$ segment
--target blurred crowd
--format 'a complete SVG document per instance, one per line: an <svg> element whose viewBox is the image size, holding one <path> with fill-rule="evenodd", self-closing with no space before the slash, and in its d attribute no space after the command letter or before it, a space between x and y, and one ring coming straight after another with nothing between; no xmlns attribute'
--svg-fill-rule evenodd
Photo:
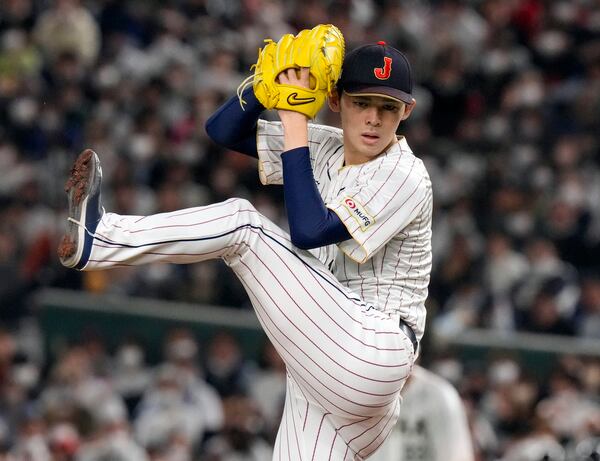
<svg viewBox="0 0 600 461"><path fill-rule="evenodd" d="M47 364L21 347L23 319L36 318L31 294L39 287L71 287L97 293L112 293L250 308L246 294L228 269L220 262L183 266L162 265L84 274L60 267L55 252L65 221L66 197L62 189L72 160L86 146L99 152L104 172L103 200L107 211L139 215L211 203L235 196L249 198L264 215L287 228L280 188L259 186L255 160L220 148L209 142L202 126L217 106L233 94L255 60L263 39L330 22L341 28L349 48L382 39L406 52L414 66L416 109L401 130L416 154L425 161L434 183L433 266L429 302L430 329L453 335L471 327L600 338L600 75L600 2L589 0L1 0L0 7L0 326L0 408L0 436L4 452L18 453L24 445L38 446L53 460L72 459L61 451L77 446L83 460L110 459L97 455L108 433L129 449L130 459L176 460L200 446L219 460L219 451L232 444L247 442L232 425L251 426L264 415L258 397L249 399L248 380L240 376L242 389L222 391L205 370L190 371L189 386L172 378L176 366L166 354L164 366L137 375L136 406L120 386L128 359L140 366L142 347L103 352L101 343L72 346L56 364ZM598 420L598 363L571 359L562 362L551 380L541 384L514 364L509 386L477 368L464 370L453 379L470 405L484 460L500 457L525 430L518 422L529 416L526 434L544 434L566 450L600 431ZM170 430L170 423L142 417L164 407L157 388L177 392L215 412L175 411L185 434ZM589 409L596 418L579 425L549 415L578 404ZM271 441L271 420L256 440ZM336 124L325 108L316 121ZM264 379L277 384L282 372L278 370ZM248 374L261 368L248 366Z"/></svg>
<svg viewBox="0 0 600 461"><path fill-rule="evenodd" d="M88 334L65 345L56 360L44 362L43 337L35 322L24 322L15 331L0 329L0 461L269 461L282 412L286 387L285 365L266 338L259 358L255 361L246 357L235 336L225 330L217 331L206 344L201 344L189 329L175 326L165 333L160 360L152 364L145 353L147 344L134 337L123 338L113 349L108 349L106 338ZM500 354L484 362L459 360L455 355L445 354L430 361L428 367L456 387L465 406L477 461L597 461L600 451L600 359L563 356L545 381L509 354ZM431 427L416 428L423 440L431 440L437 436ZM405 458L398 455L400 461L434 461L426 456ZM408 409L420 403L408 401L414 393L404 397Z"/></svg>
<svg viewBox="0 0 600 461"><path fill-rule="evenodd" d="M266 343L259 363L247 361L233 336L225 331L217 332L201 355L198 341L186 328L173 328L165 335L162 360L152 366L147 363L143 345L134 338L126 338L112 351L106 350L105 341L98 337L89 337L68 345L51 365L45 367L34 357L40 349L23 344L24 335L0 331L0 461L236 461L266 461L271 459L273 442L281 415L285 389L285 366L270 343ZM35 337L35 328L27 328L27 338Z"/></svg>

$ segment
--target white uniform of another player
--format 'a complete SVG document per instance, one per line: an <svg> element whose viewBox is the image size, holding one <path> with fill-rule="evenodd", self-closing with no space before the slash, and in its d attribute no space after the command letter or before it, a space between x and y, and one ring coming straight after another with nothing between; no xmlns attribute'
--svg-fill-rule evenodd
<svg viewBox="0 0 600 461"><path fill-rule="evenodd" d="M402 411L396 426L381 448L369 459L375 461L474 461L474 453L466 413L458 392L448 381L416 365L407 384L402 392Z"/></svg>
<svg viewBox="0 0 600 461"><path fill-rule="evenodd" d="M409 324L419 340L422 336L425 320L425 302L431 264L431 230L432 196L430 180L422 161L414 156L404 138L367 163L343 167L344 150L342 130L309 124L309 148L315 180L326 206L335 211L354 238L320 249L305 252L292 245L289 235L262 215L246 200L234 198L218 204L149 216L123 216L105 212L96 229L85 271L157 262L192 263L221 257L232 269L244 285L263 328L287 366L287 392L284 411L274 450L274 460L359 460L367 458L380 446L395 424L400 408L399 394L413 366L416 351L404 325ZM266 184L277 184L282 182L281 152L283 147L282 124L260 121L258 128L258 149L261 180Z"/></svg>

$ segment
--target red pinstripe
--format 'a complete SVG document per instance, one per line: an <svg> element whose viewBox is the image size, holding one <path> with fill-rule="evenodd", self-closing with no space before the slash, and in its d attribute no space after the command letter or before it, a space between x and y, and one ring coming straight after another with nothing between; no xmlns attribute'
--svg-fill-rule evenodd
<svg viewBox="0 0 600 461"><path fill-rule="evenodd" d="M416 247L411 248L411 252L409 260L409 266L408 273L409 271L409 274L413 267L412 260L414 256ZM401 288L400 296L402 299L404 292L405 286L404 284ZM421 221L418 232L420 232L421 231L423 222ZM415 293L413 290L413 298ZM406 281L410 280L408 277Z"/></svg>
<svg viewBox="0 0 600 461"><path fill-rule="evenodd" d="M364 417L366 418L360 420L354 421L338 427L337 429L336 427L334 434L334 438L331 445L330 452L328 460L330 460L333 452L333 448L335 445L336 440L342 429L356 424L360 424L373 418L371 417Z"/></svg>
<svg viewBox="0 0 600 461"><path fill-rule="evenodd" d="M396 168L400 162L401 158L401 156L400 156L396 159L396 163L394 167L395 168L390 169L390 172L388 176L380 186L375 192L371 194L371 197L367 202L363 203L363 206L367 206L374 197L378 195L379 192L392 176L395 171L396 173ZM403 182L398 189L401 189L408 178L412 170L412 166ZM374 217L378 216L376 212Z"/></svg>
<svg viewBox="0 0 600 461"><path fill-rule="evenodd" d="M357 454L361 455L360 454L360 453L371 445L377 440L378 440L380 435L385 431L387 427L388 433L392 429L393 423L392 425L388 424L390 423L394 413L395 408L399 405L399 400L398 400L392 411L390 413L387 421L383 428L381 429L375 438L372 438L371 442L362 448L357 451ZM376 427L375 425L371 428Z"/></svg>
<svg viewBox="0 0 600 461"><path fill-rule="evenodd" d="M291 417L294 430L294 434L296 443L296 448L298 452L298 458L300 459L302 458L300 450L300 446L298 438L298 431L296 427L296 422L294 416L293 418L294 413L293 408L290 412ZM288 397L285 397L290 399L290 406L294 406L294 398L293 400L287 391L287 393Z"/></svg>
<svg viewBox="0 0 600 461"><path fill-rule="evenodd" d="M207 224L213 222L228 218L236 215L240 212L259 213L255 210L237 210L237 211L228 215L225 215L205 221L198 222L186 224L169 225L161 226L157 226L128 232L132 234L143 232L148 232L155 231L159 229L178 228L194 227ZM118 225L114 227L119 227Z"/></svg>
<svg viewBox="0 0 600 461"><path fill-rule="evenodd" d="M341 309L340 311L345 314L348 318L357 324L362 326L360 327L365 331L371 331L376 333L374 334L387 334L398 335L405 334L398 331L377 331L373 328L369 328L364 326L361 321L356 319L349 314L345 309ZM312 271L307 271L308 273L319 286L323 289L324 293L328 295L332 301L336 302L335 301L327 289L327 287L316 277ZM389 350L395 350L394 348ZM381 317L384 318L384 316Z"/></svg>
<svg viewBox="0 0 600 461"><path fill-rule="evenodd" d="M306 423L308 419L308 415L309 407L308 400L306 400L306 408L305 413L303 426L303 430L305 430L306 426Z"/></svg>
<svg viewBox="0 0 600 461"><path fill-rule="evenodd" d="M301 307L290 292L270 268L252 248L248 246L247 250L253 253L257 259L262 263L271 275L277 282L283 291L287 294L289 298L305 316L323 335L329 339L342 350L352 357L360 361L377 367L390 368L394 368L407 365L406 363L394 364L383 364L366 360L357 356L349 351L327 334L325 330L318 326L310 316ZM292 269L284 262L284 264L290 271L290 275L294 276L306 294L325 312L320 305L312 296L301 281L297 279ZM297 331L302 331L284 312L278 305L278 310L283 314L285 318L299 330ZM277 253L263 238L259 233L258 237L274 252L277 257L281 259ZM380 349L374 346L369 346L379 350L391 350L396 351L404 349ZM349 336L367 346L365 343L350 335ZM255 277L257 283L264 288L261 282ZM316 346L314 342L303 333L310 342ZM273 299L273 304L277 304ZM329 359L329 355L325 354ZM323 353L323 350L319 348ZM338 366L338 363L334 361Z"/></svg>
<svg viewBox="0 0 600 461"><path fill-rule="evenodd" d="M224 203L231 203L234 199L229 199L221 203L211 204L203 206L201 210L197 207L191 208L186 210L163 213L165 217L169 219L175 217L179 217L184 216L189 214L193 214L201 211L204 212L209 209L215 208L220 206ZM135 222L136 224L145 219L151 216L142 216L137 220Z"/></svg>
<svg viewBox="0 0 600 461"><path fill-rule="evenodd" d="M417 186L400 206L398 207L396 212L391 214L384 221L379 224L380 228L393 217L399 212L403 211L402 208L407 201L412 197L419 188L420 183L421 185L422 179L418 184ZM372 238L377 233L372 233L362 242L363 246L364 246L366 242ZM421 204L424 199L423 199L414 207L413 208L413 212L415 208L416 208Z"/></svg>
<svg viewBox="0 0 600 461"><path fill-rule="evenodd" d="M334 156L337 153L341 151L342 156L343 154L342 146L341 145L335 150L334 150L327 160L322 162L323 166L318 174L315 175L317 178L322 176L325 171L328 167L329 162Z"/></svg>
<svg viewBox="0 0 600 461"><path fill-rule="evenodd" d="M243 281L245 287L251 290L250 292L255 301L260 307L275 329L277 329L281 336L285 338L292 344L309 360L319 369L325 374L343 386L361 394L378 397L384 397L392 395L396 395L399 389L396 389L389 393L373 393L357 389L337 378L322 367L285 334L283 330L278 327L276 322L269 316L268 311L260 301L258 295ZM315 377L309 368L305 367L297 357L277 339L277 335L264 323L263 314L256 313L264 328L273 336L272 341L278 344L281 349L322 386L336 396L354 405L369 408L383 408L395 399L391 399L380 405L370 405L356 402L340 395L331 389L321 381ZM376 380L349 372L359 377L371 381L390 383L398 382L406 379L406 376L399 380L386 381ZM318 394L330 403L332 403L321 394ZM363 415L358 415L348 412L354 416L365 416ZM350 371L342 367L346 371Z"/></svg>
<svg viewBox="0 0 600 461"><path fill-rule="evenodd" d="M320 434L322 426L324 420L327 415L332 414L330 413L324 413L321 419L321 421L319 425L319 429L317 433L316 439L315 439L313 452L311 460L314 460L315 458L316 449L318 444L318 441Z"/></svg>
<svg viewBox="0 0 600 461"><path fill-rule="evenodd" d="M328 318L345 333L353 339L360 343L361 345L378 350L391 351L401 351L405 348L382 348L365 342L354 336L348 331L329 314L312 294L304 286L296 274L296 271L293 270L280 255L269 246L273 251L275 255L285 267L289 269L290 273L297 282L301 285L308 295ZM304 271L316 281L335 304L342 312L346 313L348 317L356 323L362 326L362 322L353 318L338 302L334 300L332 296L326 291L324 286L321 284L310 270ZM309 315L307 318L323 332L312 319ZM396 331L390 333L397 334L403 334ZM257 236L264 241L263 237L259 235ZM300 310L306 315L306 314L301 308ZM324 335L331 339L327 334Z"/></svg>
<svg viewBox="0 0 600 461"><path fill-rule="evenodd" d="M362 191L373 179L381 169L383 162L379 162L377 169L374 170L373 173L369 179L363 182L361 186L356 192L354 195L359 195ZM357 182L360 176L358 174L357 178Z"/></svg>
<svg viewBox="0 0 600 461"><path fill-rule="evenodd" d="M113 260L107 260L105 259L101 260L89 259L89 262L107 263L111 263L111 267L132 267L137 266L134 264L129 264L123 263L119 261Z"/></svg>
<svg viewBox="0 0 600 461"><path fill-rule="evenodd" d="M285 423L286 431L287 448L288 454L288 458L291 459L290 449L289 430L289 424L287 416L289 416L289 413L286 413Z"/></svg>
<svg viewBox="0 0 600 461"><path fill-rule="evenodd" d="M383 331L372 325L364 325L364 319L390 319L386 314L376 311L359 299L354 299L329 272L319 266L314 267L304 258L294 263L277 243L292 249L288 236L270 228L255 209L249 209L240 202L234 212L226 205L222 209L214 205L210 214L192 223L166 222L174 219L173 215L163 216L141 228L128 226L125 219L113 222L116 234L99 231L98 236L111 243L95 242L94 249L106 251L107 256L120 245L133 241L139 246L134 236L157 230L165 237L164 242L149 243L149 248L131 248L131 258L113 262L106 260L98 261L107 264L119 264L148 258L195 258L199 260L219 256L224 257L241 279L256 308L256 313L268 335L284 357L295 394L288 392L285 416L281 422L276 456L281 460L303 459L311 452L313 460L331 458L338 438L346 443L346 453L356 453L356 441L366 444L361 450L370 449L379 439L386 427L376 429L393 417L398 400L397 393L410 369L408 342L401 331ZM169 241L173 236L185 240L176 229L188 229L182 235L215 236L216 240L188 243L200 251L187 252L186 242ZM246 227L235 233L228 233L229 219L237 226L243 224L239 216L262 230ZM347 428L366 425L370 426L348 442L343 435ZM362 331L393 336L380 343L361 336ZM184 212L187 218L208 209L204 207ZM307 406L301 410L299 404L302 394ZM356 367L337 358L347 356ZM371 352L384 353L383 360ZM278 238L276 243L262 233ZM239 249L233 259L231 250ZM396 346L397 341L406 346Z"/></svg>
<svg viewBox="0 0 600 461"><path fill-rule="evenodd" d="M419 233L421 232L423 228L424 220L420 220L422 221L419 224L419 228L417 232ZM422 260L425 255L422 252L419 258L419 263L420 265ZM412 295L409 302L413 300L417 291L413 290ZM409 256L411 256L410 261L412 261L412 256L414 251L414 247L413 249L413 253ZM416 276L415 278L414 276L413 280L417 280ZM411 270L412 268L412 262L411 264ZM409 279L406 280L410 280L410 277Z"/></svg>
<svg viewBox="0 0 600 461"><path fill-rule="evenodd" d="M217 253L221 253L221 249L208 252L192 253L188 252L184 253L173 253L153 252L155 251L149 252L145 252L144 254L152 255L165 256L206 256ZM115 248L114 246L110 246L102 243L94 243L94 246L111 249ZM230 245L222 248L225 250L232 248L237 247L237 245ZM121 244L113 243L112 245L119 246Z"/></svg>
<svg viewBox="0 0 600 461"><path fill-rule="evenodd" d="M384 414L372 425L363 430L363 431L349 440L348 443L349 444L355 440L357 440L368 432L377 427L381 421L389 415L388 420L393 416L395 408L399 404L399 400L396 398L396 404L393 406ZM364 447L356 452L359 453ZM378 435L382 434L380 432Z"/></svg>

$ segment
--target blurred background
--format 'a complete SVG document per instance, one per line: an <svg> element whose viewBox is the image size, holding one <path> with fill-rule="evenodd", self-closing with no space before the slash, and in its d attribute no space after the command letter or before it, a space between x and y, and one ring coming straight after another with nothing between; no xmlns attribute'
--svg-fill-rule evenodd
<svg viewBox="0 0 600 461"><path fill-rule="evenodd" d="M433 268L428 305L428 330L422 346L421 364L449 380L459 391L467 410L478 461L599 460L600 426L600 2L594 0L55 0L0 0L0 460L65 461L198 461L268 460L279 419L285 384L284 366L258 328L245 292L222 262L183 266L160 265L83 274L60 266L55 251L65 222L66 200L63 187L71 162L85 146L99 152L104 171L103 199L106 209L123 214L141 215L212 203L234 196L249 198L262 213L287 229L280 188L259 186L255 160L220 148L208 141L203 123L248 74L263 40L323 23L335 23L344 33L348 48L382 39L406 52L414 67L417 107L400 131L428 168L434 185ZM317 121L336 125L335 118L324 108Z"/></svg>

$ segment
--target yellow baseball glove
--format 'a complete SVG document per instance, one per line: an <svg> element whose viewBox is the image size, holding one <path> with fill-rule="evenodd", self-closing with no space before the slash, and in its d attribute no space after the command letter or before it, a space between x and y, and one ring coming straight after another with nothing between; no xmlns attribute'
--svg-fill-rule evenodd
<svg viewBox="0 0 600 461"><path fill-rule="evenodd" d="M254 74L247 79L247 84L252 81L254 93L263 106L268 109L284 109L302 113L310 118L314 118L326 100L327 96L333 89L341 73L341 68L344 56L344 37L336 26L328 24L317 26L310 30L303 30L296 35L286 34L277 42L265 40L266 44L259 52L257 63L253 66ZM310 89L290 84L278 83L277 78L280 73L291 68L299 69L303 67L310 68ZM239 91L240 100L244 85L241 84Z"/></svg>

